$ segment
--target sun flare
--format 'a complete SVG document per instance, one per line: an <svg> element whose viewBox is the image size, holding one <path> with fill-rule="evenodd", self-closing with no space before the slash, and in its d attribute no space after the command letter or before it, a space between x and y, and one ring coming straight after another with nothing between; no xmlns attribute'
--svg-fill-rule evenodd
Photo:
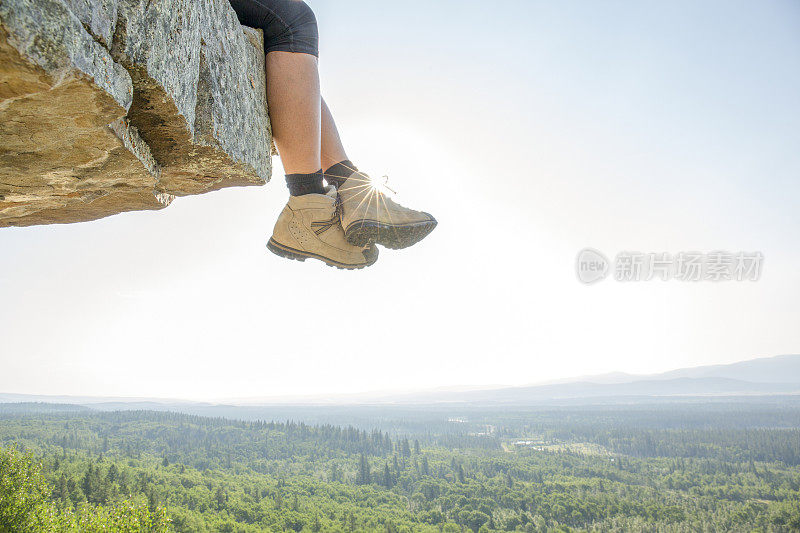
<svg viewBox="0 0 800 533"><path fill-rule="evenodd" d="M372 190L377 193L381 193L387 195L391 194L396 195L396 191L390 187L389 187L388 183L389 179L388 175L383 175L380 177L369 176L369 184Z"/></svg>

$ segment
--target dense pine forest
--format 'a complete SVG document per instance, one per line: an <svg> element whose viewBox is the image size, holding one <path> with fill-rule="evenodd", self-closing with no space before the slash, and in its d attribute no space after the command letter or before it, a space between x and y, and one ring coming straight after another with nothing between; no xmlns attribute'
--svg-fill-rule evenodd
<svg viewBox="0 0 800 533"><path fill-rule="evenodd" d="M351 409L354 426L337 424L348 417L348 408L320 408L294 412L295 418L276 422L285 412L227 418L149 411L97 411L80 407L39 404L0 404L0 531L217 531L226 532L293 531L383 532L598 531L800 531L800 406L795 398L782 401L689 402L648 405L496 409L441 407Z"/></svg>

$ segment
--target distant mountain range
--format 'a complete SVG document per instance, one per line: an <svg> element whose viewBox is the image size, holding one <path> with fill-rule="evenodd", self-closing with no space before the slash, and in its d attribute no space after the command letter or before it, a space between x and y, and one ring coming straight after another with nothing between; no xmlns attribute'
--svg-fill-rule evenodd
<svg viewBox="0 0 800 533"><path fill-rule="evenodd" d="M705 366L679 369L657 374L645 375L626 374L620 372L562 380L558 382L526 386L462 392L445 392L414 395L413 402L457 402L499 404L532 404L559 400L604 399L634 397L641 398L691 396L723 396L800 394L800 354L755 359L731 364Z"/></svg>
<svg viewBox="0 0 800 533"><path fill-rule="evenodd" d="M613 384L626 383L642 380L666 380L682 378L722 378L760 383L800 383L800 355L782 355L779 356L755 359L729 364L702 366L679 369L657 374L645 375L628 374L619 372L559 381L565 383L579 381Z"/></svg>
<svg viewBox="0 0 800 533"><path fill-rule="evenodd" d="M267 405L408 405L433 404L512 405L532 405L571 402L593 403L631 399L655 399L706 396L800 395L800 355L784 355L774 357L754 359L737 363L679 369L653 375L638 375L615 373L583 377L537 385L476 390L445 390L385 395L362 395L295 398L268 398L219 404L160 399L45 396L0 393L0 402L33 402L66 403L104 410L119 409L167 409L186 412L236 406L257 407Z"/></svg>

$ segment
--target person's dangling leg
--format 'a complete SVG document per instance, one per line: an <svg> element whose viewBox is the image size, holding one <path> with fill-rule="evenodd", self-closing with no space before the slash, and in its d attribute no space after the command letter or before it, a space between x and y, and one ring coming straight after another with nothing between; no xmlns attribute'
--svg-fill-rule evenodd
<svg viewBox="0 0 800 533"><path fill-rule="evenodd" d="M272 51L266 55L267 81L267 96L273 135L284 169L290 193L295 196L312 193L324 194L325 190L322 182L321 147L321 102L317 58L310 54Z"/></svg>
<svg viewBox="0 0 800 533"><path fill-rule="evenodd" d="M320 139L321 117L318 66L318 31L316 18L310 7L301 0L229 0L242 25L263 29L266 56L267 98L274 139L279 151L291 194L297 196L310 193L323 193L320 156Z"/></svg>
<svg viewBox="0 0 800 533"><path fill-rule="evenodd" d="M317 60L318 52L318 35L315 15L301 0L230 0L242 24L263 29L266 55L267 98L274 139L285 171L290 197L275 226L274 232L267 245L268 249L279 256L303 261L307 258L319 259L331 266L350 269L372 265L378 258L378 250L374 245L358 246L346 242L340 220L340 205L336 195L327 194L324 187L320 152L322 143L321 132L321 101Z"/></svg>
<svg viewBox="0 0 800 533"><path fill-rule="evenodd" d="M375 246L354 246L346 242L341 224L337 198L326 194L321 165L322 129L322 113L317 58L309 54L280 51L272 51L267 54L267 95L274 140L281 158L291 196L289 202L277 221L273 235L267 246L274 253L286 258L304 260L309 257L323 260L329 265L344 268L359 268L373 264L379 255Z"/></svg>
<svg viewBox="0 0 800 533"><path fill-rule="evenodd" d="M316 18L312 10L301 0L229 0L241 23L264 30L267 73L267 97L274 138L286 172L291 195L289 203L279 219L268 248L277 254L296 259L311 257L322 259L328 264L348 268L358 268L372 264L377 258L376 242L392 248L402 248L415 243L432 231L437 223L431 215L401 207L371 185L371 181L348 160L329 109L320 96L318 65L318 32ZM335 194L326 194L323 185L323 162L328 170L330 181L337 185Z"/></svg>

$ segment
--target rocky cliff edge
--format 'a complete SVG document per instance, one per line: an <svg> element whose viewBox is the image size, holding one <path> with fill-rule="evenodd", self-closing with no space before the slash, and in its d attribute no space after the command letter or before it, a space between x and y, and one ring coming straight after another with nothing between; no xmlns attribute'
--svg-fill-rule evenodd
<svg viewBox="0 0 800 533"><path fill-rule="evenodd" d="M125 211L163 209L177 196L199 194L226 187L264 184L271 176L271 138L266 99L263 39L260 31L241 27L227 0L0 0L0 227L89 221Z"/></svg>

